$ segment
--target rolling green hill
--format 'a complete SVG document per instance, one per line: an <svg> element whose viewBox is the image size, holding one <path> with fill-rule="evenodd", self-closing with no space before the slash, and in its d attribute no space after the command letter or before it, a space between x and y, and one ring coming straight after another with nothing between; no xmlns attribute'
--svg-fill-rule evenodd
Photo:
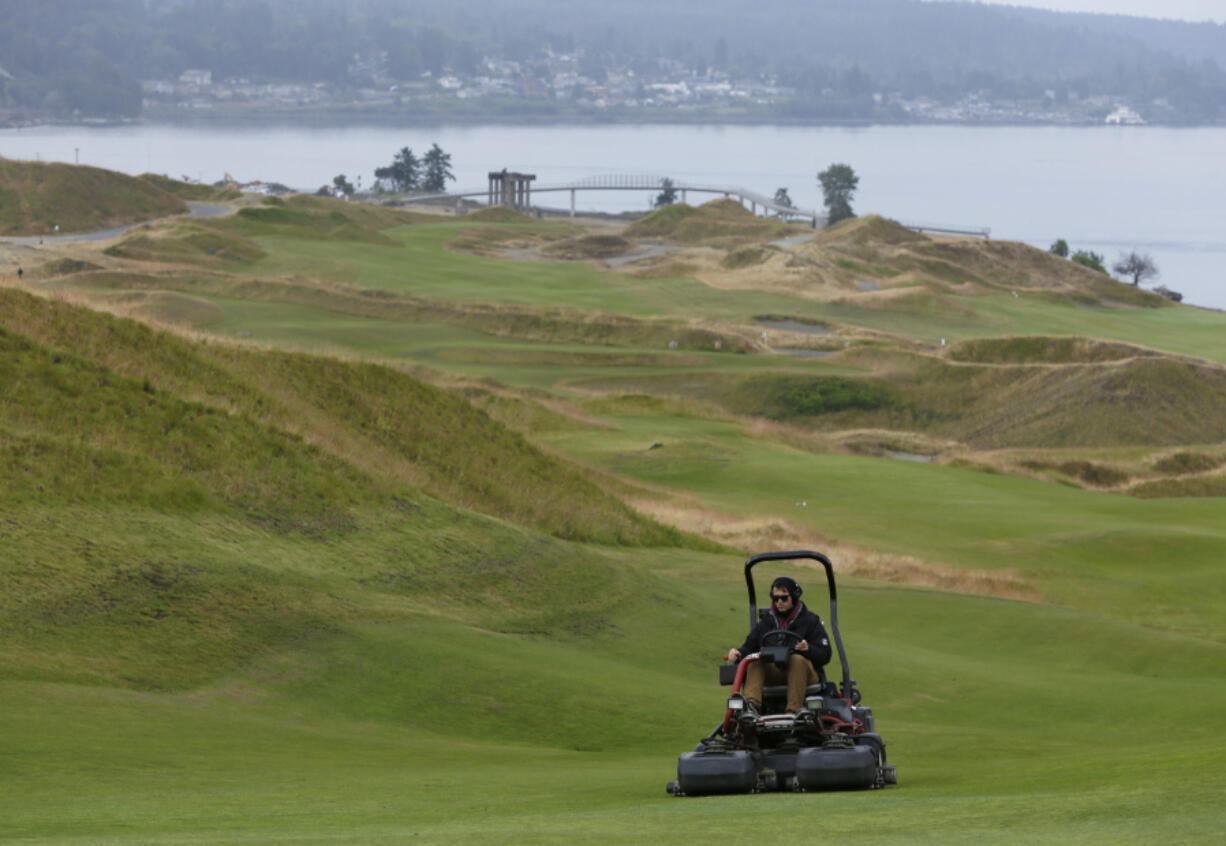
<svg viewBox="0 0 1226 846"><path fill-rule="evenodd" d="M145 180L94 167L0 159L0 235L43 235L57 231L62 233L91 232L172 215L187 213L188 209L183 200Z"/></svg>
<svg viewBox="0 0 1226 846"><path fill-rule="evenodd" d="M1220 833L1220 739L1226 729L1223 472L1221 315L1116 298L1115 283L1054 269L1009 245L952 250L872 220L785 250L748 238L681 259L726 277L600 272L586 262L517 262L453 251L457 240L495 244L522 238L578 243L571 225L418 218L313 199L261 205L218 222L172 222L47 263L23 289L0 288L0 711L0 838L12 843L391 842L698 842L766 817L779 838L841 837L869 843L1215 843ZM718 656L745 634L744 553L802 546L830 551L840 577L839 620L853 669L901 774L899 787L865 793L673 799L663 792L677 759L721 718L726 691L714 684ZM779 565L807 585L805 599L824 612L817 572ZM824 296L770 279L823 275ZM925 249L974 280L914 263ZM868 270L882 283L875 292L845 287ZM1038 274L1013 294L1009 272ZM723 259L761 248L753 262Z"/></svg>

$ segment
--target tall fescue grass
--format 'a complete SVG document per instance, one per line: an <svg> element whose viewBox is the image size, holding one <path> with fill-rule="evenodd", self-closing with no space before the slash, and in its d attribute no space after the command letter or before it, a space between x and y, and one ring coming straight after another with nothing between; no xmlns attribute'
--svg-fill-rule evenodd
<svg viewBox="0 0 1226 846"><path fill-rule="evenodd" d="M237 470L260 451L245 459L213 430L234 413L320 451L312 461L336 462L331 472L368 474L385 485L412 484L463 506L524 523L562 537L617 543L679 543L676 531L646 521L584 479L582 473L546 455L457 396L387 367L219 344L194 344L130 321L115 319L53 301L4 289L4 324L13 355L8 364L18 384L31 384L28 402L7 407L24 431L43 436L57 432L56 424L87 436L71 449L110 447L114 438L124 438L122 463L137 463L122 472L132 477L140 463L151 459L139 447L180 455L185 467L201 469L251 508L267 512L269 521L294 523L292 502L309 501L330 482L309 483L306 477L257 484ZM99 367L98 388L113 388L99 397L86 373ZM283 518L277 497L290 498ZM80 399L66 406L64 396Z"/></svg>
<svg viewBox="0 0 1226 846"><path fill-rule="evenodd" d="M34 162L0 159L0 233L7 235L40 235L58 233L91 232L166 216L186 213L190 210L180 198L145 180L94 167L42 162Z"/></svg>

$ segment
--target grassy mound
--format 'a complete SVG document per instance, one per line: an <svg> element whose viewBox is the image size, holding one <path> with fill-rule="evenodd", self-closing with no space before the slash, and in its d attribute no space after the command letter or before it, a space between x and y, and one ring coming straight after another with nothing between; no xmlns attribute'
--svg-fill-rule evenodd
<svg viewBox="0 0 1226 846"><path fill-rule="evenodd" d="M1104 488L1113 488L1128 482L1132 476L1126 471L1098 462L1084 460L1058 462L1024 461L1021 466L1041 472L1053 471L1086 486Z"/></svg>
<svg viewBox="0 0 1226 846"><path fill-rule="evenodd" d="M1226 368L1167 357L1136 358L1116 364L1065 367L1029 366L1011 367L953 365L926 357L895 353L884 359L873 351L843 353L842 363L872 363L879 376L806 376L783 373L761 373L750 376L728 373L704 373L625 380L593 380L585 384L605 390L639 390L664 395L681 395L718 404L731 412L788 420L826 431L866 428L913 432L954 440L981 449L1054 446L1083 447L1201 444L1226 439ZM1073 467L1069 475L1085 477Z"/></svg>
<svg viewBox="0 0 1226 846"><path fill-rule="evenodd" d="M278 201L240 209L236 214L223 218L202 220L201 224L222 232L249 237L281 236L302 239L349 241L399 247L399 242L383 234L383 230L413 222L416 216L384 207L299 194L284 198L271 198Z"/></svg>
<svg viewBox="0 0 1226 846"><path fill-rule="evenodd" d="M617 235L589 235L548 244L540 250L542 255L571 260L594 259L605 259L624 254L634 246L631 242Z"/></svg>
<svg viewBox="0 0 1226 846"><path fill-rule="evenodd" d="M370 476L385 491L412 484L453 503L563 537L615 543L650 544L679 542L679 534L639 517L572 467L544 454L455 395L388 368L287 354L189 343L130 321L118 320L11 291L0 291L4 307L0 325L7 327L16 348L30 347L28 368L55 356L77 356L76 370L97 369L104 385L116 381L138 406L140 393L189 397L205 412L237 411L288 438L309 439L327 460L347 473ZM72 425L73 415L51 420L57 404L49 399L41 405L48 419L30 422L27 430L48 436ZM263 485L240 483L250 494L253 509L262 501L275 524L294 525L294 519L278 517L277 497L265 498ZM102 445L115 450L121 413L113 420L90 420L84 431L95 432ZM147 432L124 434L134 439L118 450L122 465L152 461L138 454ZM200 484L184 485L181 496L227 500L224 494L203 492ZM106 402L76 383L68 391L80 393L85 407ZM230 472L201 459L211 478L221 479ZM150 474L172 487L179 471ZM96 448L73 435L72 448ZM201 435L199 440L217 444L216 437ZM293 496L294 483L281 496Z"/></svg>
<svg viewBox="0 0 1226 846"><path fill-rule="evenodd" d="M1051 363L1059 364L1109 362L1131 358L1159 355L1155 351L1120 343L1107 342L1081 337L1021 336L977 339L952 345L947 352L949 358L956 361L999 364Z"/></svg>
<svg viewBox="0 0 1226 846"><path fill-rule="evenodd" d="M72 258L62 258L45 263L34 269L32 276L37 278L48 279L101 270L99 266L91 262Z"/></svg>
<svg viewBox="0 0 1226 846"><path fill-rule="evenodd" d="M505 257L508 250L533 251L542 246L573 238L576 229L569 224L532 221L526 224L510 226L470 226L462 229L444 244L447 250L485 257ZM573 256L580 259L584 256Z"/></svg>
<svg viewBox="0 0 1226 846"><path fill-rule="evenodd" d="M675 204L661 208L628 226L624 232L627 238L660 238L684 244L712 246L731 249L750 243L758 243L780 238L807 229L775 220L755 216L738 202L731 199L719 199L694 207L682 204Z"/></svg>
<svg viewBox="0 0 1226 846"><path fill-rule="evenodd" d="M760 265L770 257L772 251L764 247L758 246L748 246L732 250L721 259L720 266L726 269L735 270Z"/></svg>
<svg viewBox="0 0 1226 846"><path fill-rule="evenodd" d="M200 224L180 224L169 228L138 232L125 236L120 242L105 249L106 255L140 261L185 264L215 268L251 264L266 255L256 242L234 234Z"/></svg>
<svg viewBox="0 0 1226 846"><path fill-rule="evenodd" d="M465 221L474 221L486 223L522 223L533 222L534 218L504 206L493 206L473 212L465 216Z"/></svg>
<svg viewBox="0 0 1226 846"><path fill-rule="evenodd" d="M107 299L106 302L119 306L126 315L157 324L171 324L192 328L198 328L220 323L225 319L226 313L221 307L209 301L169 291L127 291Z"/></svg>
<svg viewBox="0 0 1226 846"><path fill-rule="evenodd" d="M1162 479L1149 481L1136 485L1128 491L1130 495L1145 499L1156 498L1226 498L1226 475L1216 474L1178 478Z"/></svg>
<svg viewBox="0 0 1226 846"><path fill-rule="evenodd" d="M232 188L224 188L220 189L204 184L183 182L164 175L144 173L139 178L152 184L159 189L167 192L187 201L214 202L232 201L241 199L242 194L239 190Z"/></svg>
<svg viewBox="0 0 1226 846"><path fill-rule="evenodd" d="M968 237L931 236L909 230L898 223L876 216L846 220L824 231L796 252L797 260L818 266L830 265L844 272L844 284L865 276L877 280L899 278L899 282L916 283L975 292L1004 290L1042 292L1046 295L1059 295L1072 305L1124 305L1156 308L1168 303L1160 296L1125 284L1042 250L1017 242L988 240Z"/></svg>
<svg viewBox="0 0 1226 846"><path fill-rule="evenodd" d="M185 214L190 210L181 199L145 180L98 168L54 163L26 162L0 159L0 235L38 235L58 233L91 232L172 215Z"/></svg>
<svg viewBox="0 0 1226 846"><path fill-rule="evenodd" d="M1226 424L1219 422L1226 411L1226 369L1168 357L1143 357L1112 364L1053 368L1040 366L1008 368L929 365L896 382L905 400L890 420L898 428L917 428L987 449L1014 446L1088 446L1183 444L1214 442L1226 436Z"/></svg>
<svg viewBox="0 0 1226 846"><path fill-rule="evenodd" d="M827 247L857 248L867 246L873 247L925 243L931 240L928 236L910 229L892 220L876 215L847 219L821 231L814 240L815 244Z"/></svg>
<svg viewBox="0 0 1226 846"><path fill-rule="evenodd" d="M1209 472L1226 464L1226 456L1191 452L1178 452L1154 462L1153 470L1166 474L1188 474Z"/></svg>

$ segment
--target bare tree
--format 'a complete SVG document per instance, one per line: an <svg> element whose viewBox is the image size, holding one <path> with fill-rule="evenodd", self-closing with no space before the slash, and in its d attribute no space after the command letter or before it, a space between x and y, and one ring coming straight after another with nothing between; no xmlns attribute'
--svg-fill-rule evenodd
<svg viewBox="0 0 1226 846"><path fill-rule="evenodd" d="M1120 258L1112 265L1112 270L1115 274L1125 277L1131 277L1134 286L1139 286L1140 281L1158 276L1158 269L1151 256L1133 251L1126 254L1121 254Z"/></svg>

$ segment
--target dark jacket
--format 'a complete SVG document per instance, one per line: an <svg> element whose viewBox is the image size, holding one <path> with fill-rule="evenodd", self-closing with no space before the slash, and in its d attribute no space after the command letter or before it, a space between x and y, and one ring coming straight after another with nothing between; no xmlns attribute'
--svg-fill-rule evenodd
<svg viewBox="0 0 1226 846"><path fill-rule="evenodd" d="M798 653L807 656L817 670L829 662L832 654L830 643L823 625L818 616L807 609L803 602L799 602L795 613L790 620L782 620L777 617L773 609L769 609L750 632L739 651L744 655L759 651L764 636L773 631L784 629L794 632L802 638L808 641L809 649L808 653ZM789 646L794 641L787 640Z"/></svg>

